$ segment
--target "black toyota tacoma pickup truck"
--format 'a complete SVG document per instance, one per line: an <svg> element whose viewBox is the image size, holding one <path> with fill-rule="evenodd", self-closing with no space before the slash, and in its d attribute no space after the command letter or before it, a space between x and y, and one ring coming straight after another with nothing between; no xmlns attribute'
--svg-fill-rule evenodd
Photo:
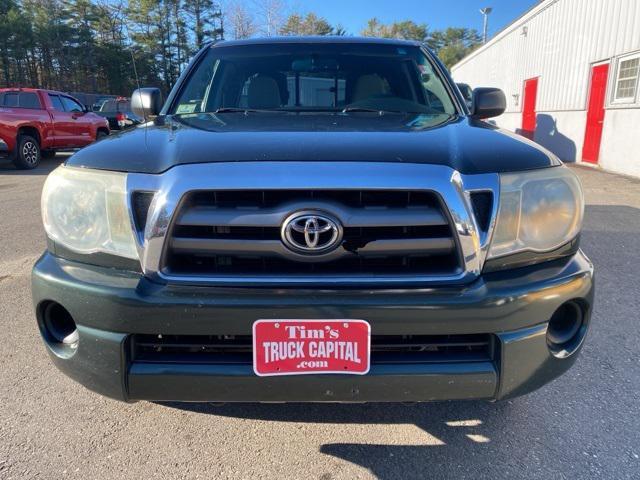
<svg viewBox="0 0 640 480"><path fill-rule="evenodd" d="M449 399L504 399L530 392L562 374L574 363L588 330L593 300L593 266L578 246L585 202L577 177L552 154L530 141L483 121L505 111L505 94L493 88L474 89L470 110L440 61L420 44L406 41L347 38L289 38L222 42L205 46L189 64L163 105L158 89L138 89L132 97L134 111L147 119L145 124L79 151L46 179L41 206L49 247L33 268L32 290L39 330L56 367L90 389L118 400L301 402L425 401Z"/></svg>

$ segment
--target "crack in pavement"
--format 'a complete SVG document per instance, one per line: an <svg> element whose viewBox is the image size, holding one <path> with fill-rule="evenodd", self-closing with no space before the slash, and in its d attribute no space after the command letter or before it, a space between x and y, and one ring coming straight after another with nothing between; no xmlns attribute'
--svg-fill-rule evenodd
<svg viewBox="0 0 640 480"><path fill-rule="evenodd" d="M31 255L7 262L0 263L0 270L2 273L0 276L0 283L10 279L28 274L30 274L32 266L40 255Z"/></svg>

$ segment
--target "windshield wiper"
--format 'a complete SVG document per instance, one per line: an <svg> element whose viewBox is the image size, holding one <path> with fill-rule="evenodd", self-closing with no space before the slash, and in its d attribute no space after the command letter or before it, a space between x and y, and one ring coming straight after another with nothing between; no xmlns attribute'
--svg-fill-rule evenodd
<svg viewBox="0 0 640 480"><path fill-rule="evenodd" d="M264 109L243 108L239 107L220 107L211 113L217 114L222 113L260 113L277 111L278 110Z"/></svg>
<svg viewBox="0 0 640 480"><path fill-rule="evenodd" d="M341 110L341 113L356 112L368 112L377 113L381 114L385 112L382 111L384 110L365 107L350 107L348 106Z"/></svg>
<svg viewBox="0 0 640 480"><path fill-rule="evenodd" d="M342 113L359 112L366 112L377 113L381 115L389 113L392 114L402 114L413 113L411 112L407 112L390 110L380 109L365 107L359 107L355 106L349 107L349 106L340 111Z"/></svg>

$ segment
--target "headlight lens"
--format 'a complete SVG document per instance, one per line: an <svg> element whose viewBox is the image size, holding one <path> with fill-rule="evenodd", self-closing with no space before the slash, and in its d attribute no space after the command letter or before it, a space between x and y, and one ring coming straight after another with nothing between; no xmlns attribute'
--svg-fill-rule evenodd
<svg viewBox="0 0 640 480"><path fill-rule="evenodd" d="M63 246L73 251L86 254L101 252L137 259L138 255L127 204L126 173L81 169L62 166L52 172L46 180L42 196L42 211L44 227L49 237Z"/></svg>
<svg viewBox="0 0 640 480"><path fill-rule="evenodd" d="M500 202L497 220L488 257L495 258L523 251L544 252L552 251L573 239L580 231L583 216L584 204L582 191L578 178L567 167L555 167L521 173L505 174L500 175Z"/></svg>

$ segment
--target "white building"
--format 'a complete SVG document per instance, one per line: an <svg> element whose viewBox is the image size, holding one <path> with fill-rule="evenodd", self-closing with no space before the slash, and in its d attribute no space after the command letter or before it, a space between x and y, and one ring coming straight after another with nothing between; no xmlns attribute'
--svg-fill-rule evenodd
<svg viewBox="0 0 640 480"><path fill-rule="evenodd" d="M494 120L496 124L534 139L565 161L588 162L609 170L640 177L640 0L543 0L500 32L486 44L462 60L451 69L454 79L474 87L484 86L502 88L507 98L506 113Z"/></svg>

